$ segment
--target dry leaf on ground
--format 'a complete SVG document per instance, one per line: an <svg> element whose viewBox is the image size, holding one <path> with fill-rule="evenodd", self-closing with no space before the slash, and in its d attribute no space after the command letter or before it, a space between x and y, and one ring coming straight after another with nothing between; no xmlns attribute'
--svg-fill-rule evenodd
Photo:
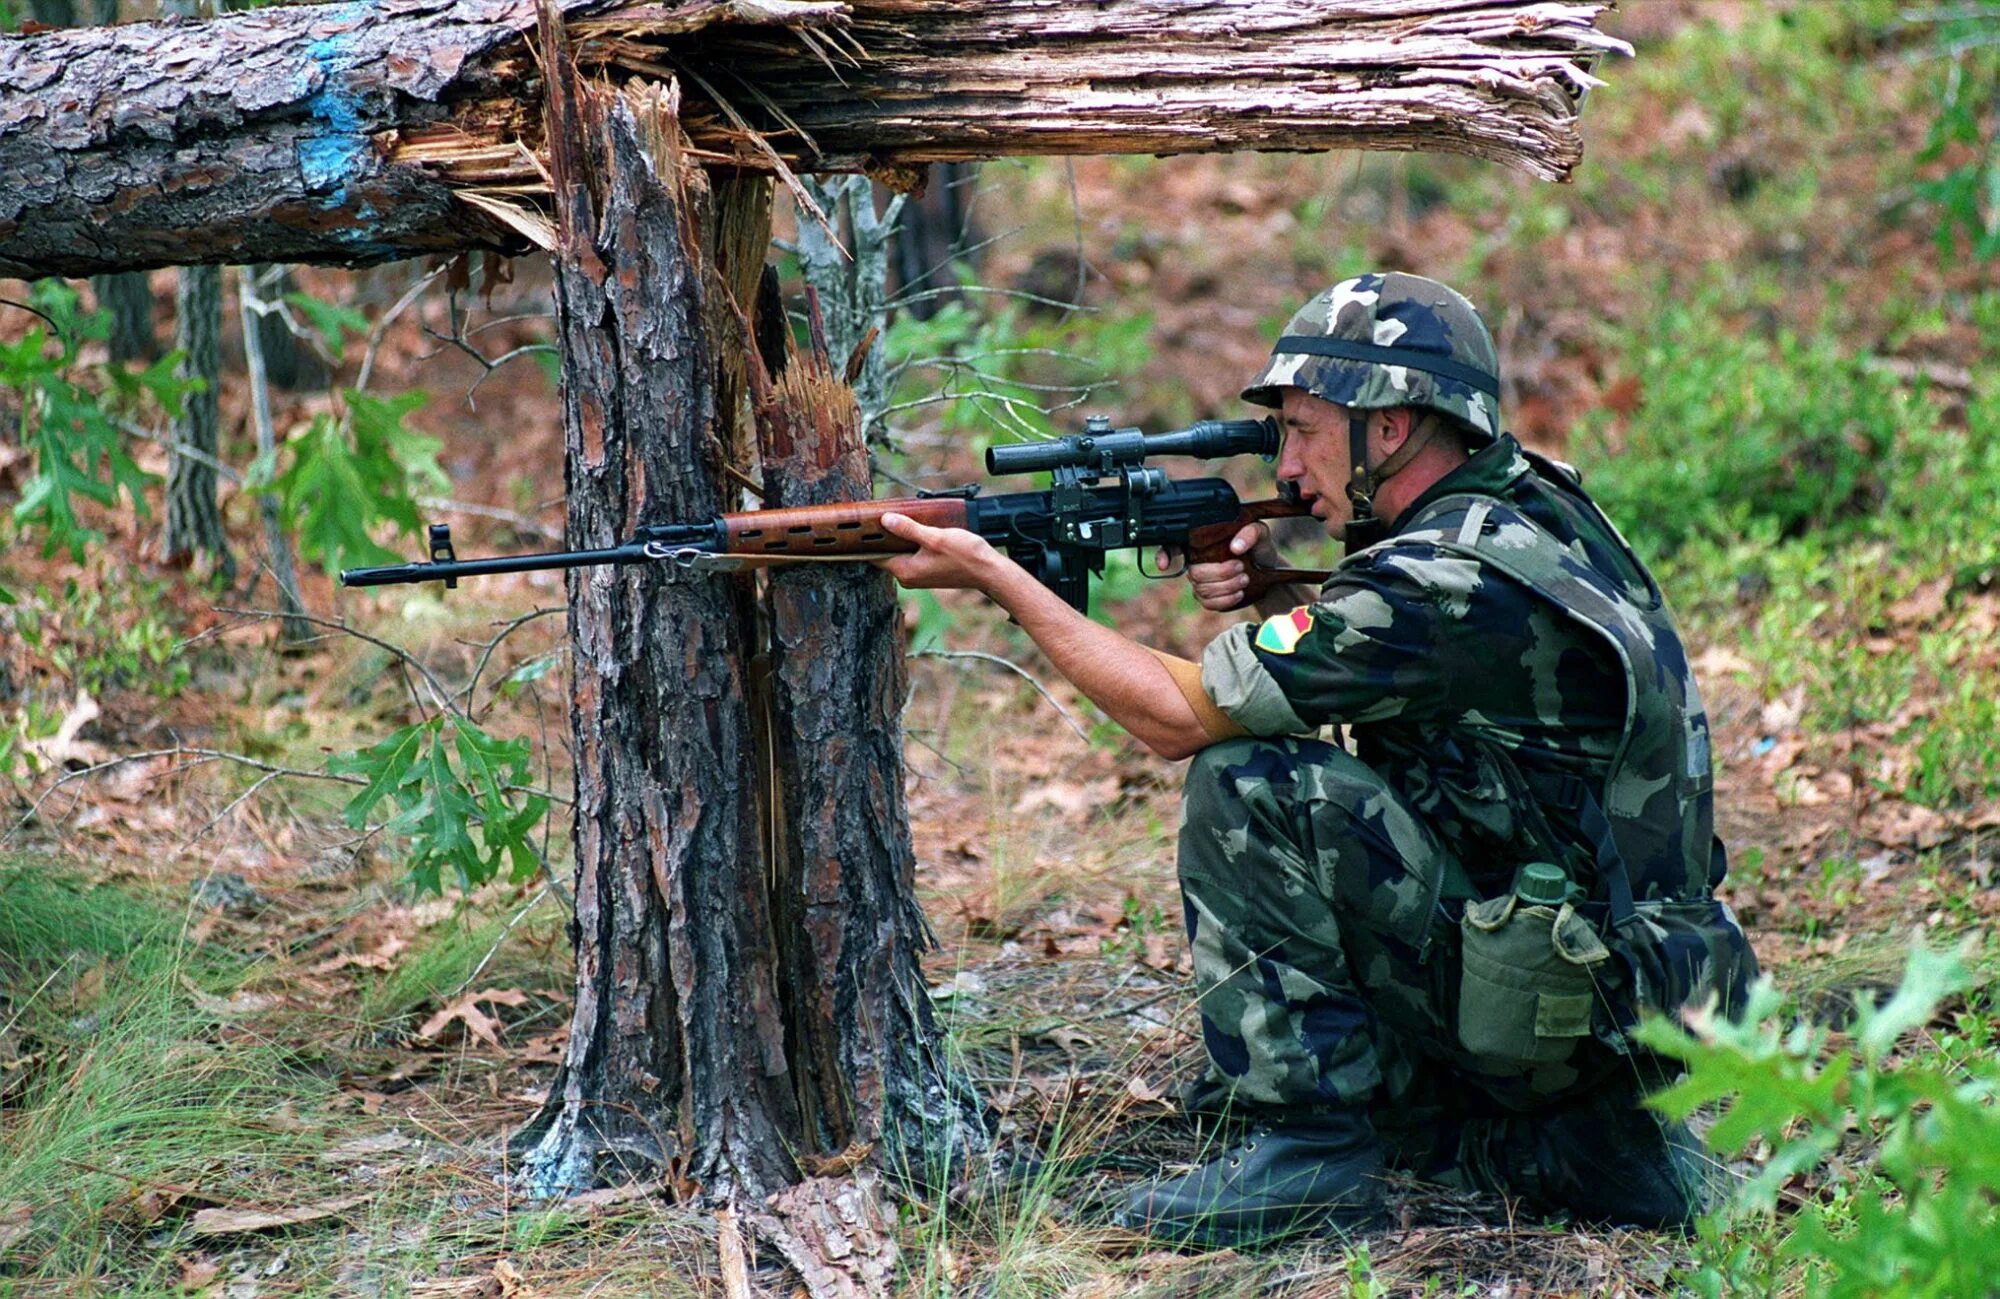
<svg viewBox="0 0 2000 1299"><path fill-rule="evenodd" d="M1718 677L1730 673L1755 673L1755 665L1734 650L1722 645L1713 645L1694 659L1692 665L1698 676L1706 678Z"/></svg>
<svg viewBox="0 0 2000 1299"><path fill-rule="evenodd" d="M656 1196L664 1188L661 1180L656 1179L592 1191L570 1197L562 1202L562 1208L571 1213L581 1213L609 1208Z"/></svg>
<svg viewBox="0 0 2000 1299"><path fill-rule="evenodd" d="M204 1255L195 1257L181 1256L174 1259L179 1272L175 1284L177 1289L189 1292L199 1292L205 1290L220 1274L220 1264L210 1257Z"/></svg>
<svg viewBox="0 0 2000 1299"><path fill-rule="evenodd" d="M1877 842L1892 846L1907 846L1922 850L1940 846L1952 837L1952 823L1943 815L1927 807L1900 801L1885 801L1876 805L1861 817L1861 829Z"/></svg>
<svg viewBox="0 0 2000 1299"><path fill-rule="evenodd" d="M1887 612L1890 619L1897 624L1920 624L1930 622L1943 612L1953 579L1949 574L1921 584L1908 595L1890 605Z"/></svg>
<svg viewBox="0 0 2000 1299"><path fill-rule="evenodd" d="M25 1203L17 1202L0 1206L0 1253L4 1251L28 1233L32 1227L32 1207Z"/></svg>
<svg viewBox="0 0 2000 1299"><path fill-rule="evenodd" d="M371 951L341 953L310 967L310 974L323 975L350 967L385 971L393 967L396 958L408 945L407 941L395 934L386 935Z"/></svg>
<svg viewBox="0 0 2000 1299"><path fill-rule="evenodd" d="M322 1164L336 1164L358 1162L410 1148L416 1144L413 1138L395 1130L356 1138L339 1144L319 1153L316 1158Z"/></svg>
<svg viewBox="0 0 2000 1299"><path fill-rule="evenodd" d="M518 989L490 989L465 996L434 1013L418 1030L418 1037L426 1039L435 1039L451 1021L456 1020L462 1023L468 1032L495 1047L500 1047L498 1031L501 1022L477 1008L479 1003L484 1002L518 1008L526 1003L526 994Z"/></svg>
<svg viewBox="0 0 2000 1299"><path fill-rule="evenodd" d="M206 1014L217 1016L237 1016L257 1013L280 1004L281 998L271 994L254 993L246 990L240 991L228 998L217 997L207 992L185 975L180 980L196 1006Z"/></svg>
<svg viewBox="0 0 2000 1299"><path fill-rule="evenodd" d="M194 1215L191 1231L194 1236L208 1236L252 1233L306 1224L333 1217L366 1202L370 1197L366 1194L343 1197L313 1205L306 1205L288 1209L204 1209Z"/></svg>

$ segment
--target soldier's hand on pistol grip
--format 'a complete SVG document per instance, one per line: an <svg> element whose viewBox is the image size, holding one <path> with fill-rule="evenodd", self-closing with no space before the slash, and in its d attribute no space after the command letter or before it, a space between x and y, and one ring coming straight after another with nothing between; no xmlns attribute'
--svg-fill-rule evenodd
<svg viewBox="0 0 2000 1299"><path fill-rule="evenodd" d="M1186 574L1198 603L1210 611L1227 612L1242 606L1244 594L1250 585L1247 567L1240 557L1218 562L1190 563ZM1277 569L1283 564L1266 524L1257 522L1244 526L1230 542L1230 551L1237 556L1250 555L1260 568Z"/></svg>

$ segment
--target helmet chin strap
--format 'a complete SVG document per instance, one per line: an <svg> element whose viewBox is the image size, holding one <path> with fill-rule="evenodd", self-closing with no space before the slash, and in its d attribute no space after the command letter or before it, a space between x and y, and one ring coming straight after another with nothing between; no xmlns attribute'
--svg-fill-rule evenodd
<svg viewBox="0 0 2000 1299"><path fill-rule="evenodd" d="M1375 513L1373 498L1380 486L1411 462L1429 441L1435 429L1435 423L1420 417L1403 444L1371 469L1368 464L1368 413L1351 411L1349 422L1350 477L1346 490L1352 516L1342 532L1346 553L1351 555L1384 539L1388 534L1388 522Z"/></svg>

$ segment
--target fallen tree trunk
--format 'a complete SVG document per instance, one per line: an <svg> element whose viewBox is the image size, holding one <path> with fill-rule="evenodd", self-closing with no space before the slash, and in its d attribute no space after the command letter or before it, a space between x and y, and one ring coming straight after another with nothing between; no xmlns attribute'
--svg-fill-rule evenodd
<svg viewBox="0 0 2000 1299"><path fill-rule="evenodd" d="M1481 156L1561 180L1581 157L1575 119L1597 54L1624 46L1592 25L1609 0L1113 0L1071 6L1034 0L708 0L661 3L567 0L580 65L589 75L680 79L693 156L709 165L752 171L865 171L894 178L931 163L1008 155L1355 149L1443 150ZM0 37L0 275L77 275L202 262L281 261L357 265L469 248L550 247L540 70L528 39L535 13L529 0L361 0L340 4L262 9L202 22L173 21Z"/></svg>

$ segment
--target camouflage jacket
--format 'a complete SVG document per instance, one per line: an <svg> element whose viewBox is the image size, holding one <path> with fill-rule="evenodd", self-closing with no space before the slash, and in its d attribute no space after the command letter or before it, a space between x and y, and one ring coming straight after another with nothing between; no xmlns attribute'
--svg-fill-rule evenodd
<svg viewBox="0 0 2000 1299"><path fill-rule="evenodd" d="M1679 966L1638 971L1645 1001L1674 1006L1705 984L1734 1001L1753 965L1734 918L1709 896L1726 866L1715 837L1707 721L1676 630L1651 577L1569 473L1503 437L1436 485L1399 518L1395 535L1342 563L1314 602L1270 619L1229 629L1204 652L1204 685L1219 707L1255 734L1302 733L1326 724L1350 724L1360 755L1433 824L1466 872L1461 889L1482 897L1507 891L1518 865L1531 860L1557 861L1585 883L1601 918L1664 930L1642 941L1641 964Z"/></svg>

